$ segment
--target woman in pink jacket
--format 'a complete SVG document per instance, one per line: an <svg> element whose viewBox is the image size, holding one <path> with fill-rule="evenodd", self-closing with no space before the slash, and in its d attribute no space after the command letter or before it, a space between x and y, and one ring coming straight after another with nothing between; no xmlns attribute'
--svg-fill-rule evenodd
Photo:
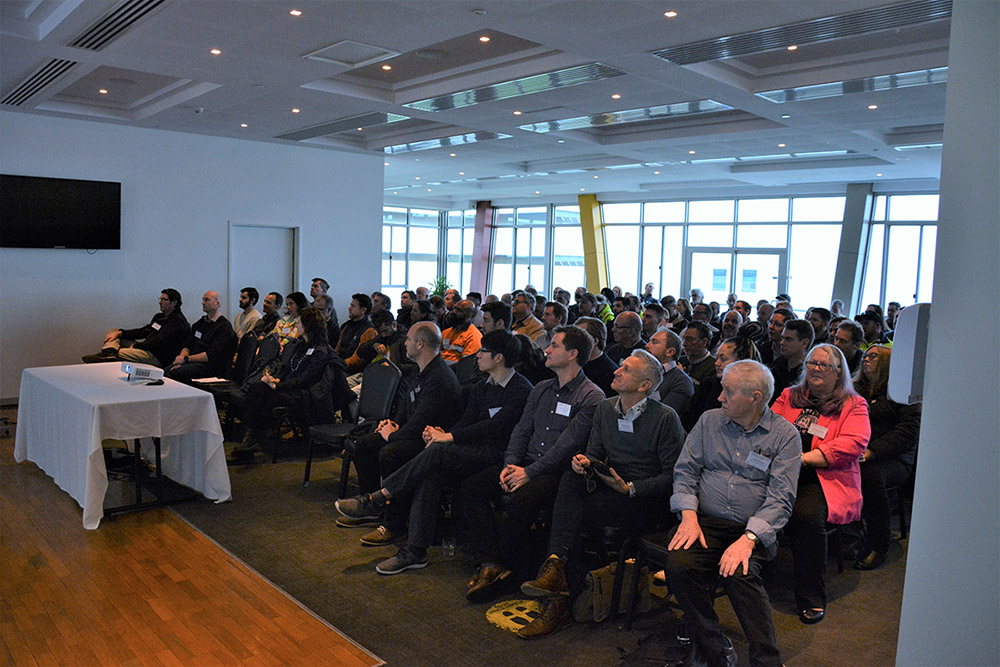
<svg viewBox="0 0 1000 667"><path fill-rule="evenodd" d="M854 391L845 357L839 349L829 344L819 344L811 350L804 365L804 374L798 383L785 390L771 408L798 428L803 444L802 464L795 503L791 517L785 529L793 550L795 574L794 589L800 620L808 625L823 620L826 604L824 577L827 556L826 523L847 524L860 519L862 501L859 459L871 438L867 402Z"/></svg>

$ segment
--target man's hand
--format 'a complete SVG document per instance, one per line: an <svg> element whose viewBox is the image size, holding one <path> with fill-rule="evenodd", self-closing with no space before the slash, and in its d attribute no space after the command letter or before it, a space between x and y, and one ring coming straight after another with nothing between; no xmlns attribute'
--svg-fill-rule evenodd
<svg viewBox="0 0 1000 667"><path fill-rule="evenodd" d="M522 486L527 483L528 477L523 467L516 466L509 464L501 471L500 482L508 492L512 493L517 490Z"/></svg>
<svg viewBox="0 0 1000 667"><path fill-rule="evenodd" d="M379 343L374 345L374 349L377 353L377 354L387 358L389 357L389 352L387 346L381 343Z"/></svg>
<svg viewBox="0 0 1000 667"><path fill-rule="evenodd" d="M576 454L571 461L571 467L574 472L579 475L583 475L586 474L586 469L591 465L589 460L584 454Z"/></svg>
<svg viewBox="0 0 1000 667"><path fill-rule="evenodd" d="M609 469L611 476L607 476L600 473L601 472L594 471L598 478L602 480L605 484L615 491L628 495L629 491L628 485L616 472L613 467Z"/></svg>
<svg viewBox="0 0 1000 667"><path fill-rule="evenodd" d="M399 430L399 425L391 420L382 420L376 430L376 431L384 440L388 442L388 439L391 434Z"/></svg>
<svg viewBox="0 0 1000 667"><path fill-rule="evenodd" d="M668 546L668 550L688 549L693 543L698 542L703 548L707 548L707 544L697 519L697 513L693 510L683 510L681 522L676 531Z"/></svg>
<svg viewBox="0 0 1000 667"><path fill-rule="evenodd" d="M442 428L438 427L426 426L422 435L426 447L434 443L449 443L454 441L452 434L445 432Z"/></svg>
<svg viewBox="0 0 1000 667"><path fill-rule="evenodd" d="M180 366L186 363L186 358L183 354L179 354L174 360L171 364L171 367Z"/></svg>
<svg viewBox="0 0 1000 667"><path fill-rule="evenodd" d="M106 335L103 342L106 344L115 340L119 339L121 335L121 329L111 329Z"/></svg>
<svg viewBox="0 0 1000 667"><path fill-rule="evenodd" d="M754 547L754 543L745 535L741 535L737 540L726 549L720 560L720 564L719 573L724 577L728 577L737 573L739 567L742 563L743 569L742 574L747 574L749 567L749 559Z"/></svg>

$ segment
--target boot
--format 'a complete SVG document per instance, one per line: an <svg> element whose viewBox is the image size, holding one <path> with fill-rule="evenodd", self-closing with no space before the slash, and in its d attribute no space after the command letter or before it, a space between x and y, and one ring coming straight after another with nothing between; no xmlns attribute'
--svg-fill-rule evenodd
<svg viewBox="0 0 1000 667"><path fill-rule="evenodd" d="M518 636L523 639L534 639L552 634L571 623L568 607L568 599L565 597L549 598L541 615L530 623L518 630Z"/></svg>

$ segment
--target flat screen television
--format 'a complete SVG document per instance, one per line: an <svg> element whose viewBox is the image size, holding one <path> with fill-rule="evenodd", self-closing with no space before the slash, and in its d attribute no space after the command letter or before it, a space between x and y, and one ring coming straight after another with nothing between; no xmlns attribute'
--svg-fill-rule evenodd
<svg viewBox="0 0 1000 667"><path fill-rule="evenodd" d="M120 249L121 205L121 183L0 174L0 247L15 248L47 248Z"/></svg>

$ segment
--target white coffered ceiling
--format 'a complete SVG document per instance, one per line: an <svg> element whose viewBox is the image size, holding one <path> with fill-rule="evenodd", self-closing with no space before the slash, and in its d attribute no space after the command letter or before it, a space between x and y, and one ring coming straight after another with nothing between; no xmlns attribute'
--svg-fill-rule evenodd
<svg viewBox="0 0 1000 667"><path fill-rule="evenodd" d="M465 207L477 200L520 203L570 201L583 191L607 200L750 192L836 189L846 182L877 182L885 187L936 188L940 165L950 14L948 1L678 0L309 0L0 0L0 96L2 109L322 149L368 152L385 157L386 202ZM838 85L803 91L791 89L829 83Z"/></svg>

